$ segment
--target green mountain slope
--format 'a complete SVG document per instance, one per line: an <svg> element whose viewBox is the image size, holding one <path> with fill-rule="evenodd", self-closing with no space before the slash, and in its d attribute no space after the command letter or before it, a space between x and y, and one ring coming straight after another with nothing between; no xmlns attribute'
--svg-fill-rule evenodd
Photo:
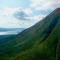
<svg viewBox="0 0 60 60"><path fill-rule="evenodd" d="M60 8L59 8L54 11L41 21L39 22L35 25L25 30L19 34L17 35L15 39L12 39L7 42L3 43L5 44L0 44L0 60L59 60L60 58Z"/></svg>

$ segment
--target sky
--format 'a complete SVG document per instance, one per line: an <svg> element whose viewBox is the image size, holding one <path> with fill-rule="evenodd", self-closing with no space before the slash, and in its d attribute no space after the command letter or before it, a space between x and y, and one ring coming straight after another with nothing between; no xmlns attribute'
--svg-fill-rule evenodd
<svg viewBox="0 0 60 60"><path fill-rule="evenodd" d="M60 0L0 0L0 27L3 28L27 28L32 26L41 20L46 16L51 13L51 12L57 8L59 8L60 6Z"/></svg>

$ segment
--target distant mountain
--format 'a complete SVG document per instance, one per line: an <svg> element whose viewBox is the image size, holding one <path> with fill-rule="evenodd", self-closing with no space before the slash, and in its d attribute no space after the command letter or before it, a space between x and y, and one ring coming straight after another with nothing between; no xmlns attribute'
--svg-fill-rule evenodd
<svg viewBox="0 0 60 60"><path fill-rule="evenodd" d="M17 34L23 31L24 30L26 29L24 28L0 28L0 35L4 35L7 34L8 35L13 34ZM6 33L5 34L5 32L6 32Z"/></svg>
<svg viewBox="0 0 60 60"><path fill-rule="evenodd" d="M25 30L16 36L15 37L14 39L9 39L11 40L4 42L6 43L0 44L0 60L60 60L60 8L59 8L55 10L45 18L33 26Z"/></svg>
<svg viewBox="0 0 60 60"><path fill-rule="evenodd" d="M0 32L5 31L15 31L13 30L18 31L16 30L20 31L18 30L24 30L26 28L0 28Z"/></svg>

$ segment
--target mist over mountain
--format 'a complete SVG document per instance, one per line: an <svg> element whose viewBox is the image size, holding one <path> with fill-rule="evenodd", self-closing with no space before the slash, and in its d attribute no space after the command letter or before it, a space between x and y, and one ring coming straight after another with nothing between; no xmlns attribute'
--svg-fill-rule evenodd
<svg viewBox="0 0 60 60"><path fill-rule="evenodd" d="M17 34L21 32L27 28L0 28L0 35L8 35L13 34Z"/></svg>
<svg viewBox="0 0 60 60"><path fill-rule="evenodd" d="M27 29L26 29L22 32L17 35L16 35L14 39L11 38L10 40L5 42L5 43L0 44L0 60L60 60L60 8L57 9L52 12L52 13L47 16L42 20L33 26Z"/></svg>

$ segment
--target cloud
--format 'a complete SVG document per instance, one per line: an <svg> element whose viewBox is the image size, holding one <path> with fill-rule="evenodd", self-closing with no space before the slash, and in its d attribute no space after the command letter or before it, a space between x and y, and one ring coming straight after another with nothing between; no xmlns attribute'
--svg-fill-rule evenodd
<svg viewBox="0 0 60 60"><path fill-rule="evenodd" d="M22 23L18 20L10 17L2 16L0 16L0 27L4 27L8 28L6 27L11 28L16 28L14 27L18 28L21 24Z"/></svg>
<svg viewBox="0 0 60 60"><path fill-rule="evenodd" d="M31 7L37 7L37 6L40 6L40 7L46 7L46 6L49 6L49 7L51 6L51 7L53 7L53 8L56 7L57 8L57 7L60 7L59 3L60 4L60 1L59 0L31 0L32 4L31 4ZM58 6L56 7L56 6ZM47 7L48 8L48 7Z"/></svg>
<svg viewBox="0 0 60 60"><path fill-rule="evenodd" d="M19 7L17 8L4 8L0 9L0 27L13 28L18 28L20 26L21 28L20 24L21 26L21 22L17 19L16 20L13 16L13 12L14 14L17 10L18 11L22 9Z"/></svg>
<svg viewBox="0 0 60 60"><path fill-rule="evenodd" d="M33 23L31 18L33 18L31 17L32 11L30 8L26 8L25 10L24 8L20 8L19 6L18 8L5 8L0 10L0 27L3 27L3 28L27 28L33 25L32 25ZM14 17L13 14L15 14L16 12L18 12L18 15L20 19L18 19ZM31 18L30 17L31 17ZM22 20L23 19L23 20ZM30 20L31 19L31 20Z"/></svg>
<svg viewBox="0 0 60 60"><path fill-rule="evenodd" d="M23 28L27 28L33 25L39 21L41 20L47 15L55 9L59 7L60 7L60 1L58 0L30 0L31 2L30 7L26 8L22 7L12 7L14 8L10 7L6 8L7 7L0 9L0 27L8 27L11 28L9 27L16 28L16 27ZM14 18L14 16L15 16L15 17Z"/></svg>
<svg viewBox="0 0 60 60"><path fill-rule="evenodd" d="M28 20L25 18L29 16L23 11L16 11L18 12L14 13L14 17L20 20Z"/></svg>
<svg viewBox="0 0 60 60"><path fill-rule="evenodd" d="M18 18L20 20L30 20L27 18L31 16L33 12L31 8L25 8L24 10L24 8L20 10L15 12L14 14L15 18Z"/></svg>
<svg viewBox="0 0 60 60"><path fill-rule="evenodd" d="M27 8L25 9L24 10L24 11L26 14L30 16L33 12L31 8Z"/></svg>
<svg viewBox="0 0 60 60"><path fill-rule="evenodd" d="M42 19L44 16L40 15L42 16L38 15L32 15L33 13L33 9L31 8L24 8L18 7L16 8L4 8L0 10L0 27L13 28L27 28L33 25ZM15 16L15 17L14 18L14 16Z"/></svg>
<svg viewBox="0 0 60 60"><path fill-rule="evenodd" d="M5 16L9 16L16 12L17 11L21 10L23 8L20 7L16 7L18 8L4 8L0 9L0 14L4 15Z"/></svg>
<svg viewBox="0 0 60 60"><path fill-rule="evenodd" d="M60 1L58 0L31 0L31 5L30 6L33 10L42 12L41 15L43 15L43 13L47 13L45 15L49 14L51 12L55 9L59 7L60 7Z"/></svg>
<svg viewBox="0 0 60 60"><path fill-rule="evenodd" d="M20 20L28 20L27 17L32 15L33 12L31 8L29 8L17 7L12 8L8 7L10 8L4 8L0 9L0 16L5 16L10 17L8 16L12 17L12 15L15 19L16 18ZM16 17L14 17L14 16L15 16Z"/></svg>
<svg viewBox="0 0 60 60"><path fill-rule="evenodd" d="M25 8L27 9L23 9L19 11L16 11L14 14L15 18L18 18L20 20L28 20L28 17L32 15L32 10L29 8Z"/></svg>

